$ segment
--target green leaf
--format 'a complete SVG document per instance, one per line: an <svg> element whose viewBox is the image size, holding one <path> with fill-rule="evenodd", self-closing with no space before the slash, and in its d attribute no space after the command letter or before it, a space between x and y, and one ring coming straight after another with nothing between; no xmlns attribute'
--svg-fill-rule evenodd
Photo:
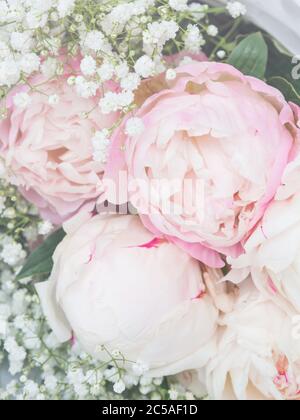
<svg viewBox="0 0 300 420"><path fill-rule="evenodd" d="M268 83L282 92L285 97L286 100L289 101L293 102L299 105L300 107L300 93L296 91L296 90L292 83L280 76L276 76L278 77L273 77L268 80Z"/></svg>
<svg viewBox="0 0 300 420"><path fill-rule="evenodd" d="M259 32L250 35L243 39L232 52L228 59L228 63L232 65L238 69L243 73L247 75L256 77L262 79L264 79L265 74L267 66L268 58L268 47L261 33Z"/></svg>
<svg viewBox="0 0 300 420"><path fill-rule="evenodd" d="M45 240L43 244L36 249L31 253L17 277L17 280L33 276L44 274L50 274L53 266L53 262L52 257L57 245L61 242L65 235L64 229L59 229L52 234Z"/></svg>

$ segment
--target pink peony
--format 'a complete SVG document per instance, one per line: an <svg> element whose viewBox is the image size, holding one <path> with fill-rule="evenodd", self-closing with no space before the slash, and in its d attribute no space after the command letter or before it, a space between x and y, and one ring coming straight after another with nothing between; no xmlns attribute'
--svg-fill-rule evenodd
<svg viewBox="0 0 300 420"><path fill-rule="evenodd" d="M216 354L208 364L206 370L206 381L209 396L216 400L229 400L233 399L244 400L300 400L300 351L299 328L293 324L294 317L288 316L281 308L262 296L254 287L250 279L241 286L239 297L236 300L233 311L225 315L221 322L222 328L219 332L218 349ZM203 372L199 371L201 382L203 377Z"/></svg>
<svg viewBox="0 0 300 420"><path fill-rule="evenodd" d="M141 105L134 117L142 120L144 131L130 136L126 132L126 120L114 135L105 179L117 182L121 171L127 172L130 183L133 179L143 185L138 188L129 188L128 198L142 215L143 222L149 230L172 241L198 259L211 266L220 267L224 263L219 253L234 257L243 253L243 244L264 213L279 187L283 172L291 157L290 152L295 139L297 118L293 107L287 103L280 92L257 79L245 76L230 65L203 62L191 64L177 69L177 78L172 81L159 79L153 86L153 95L147 99L147 94L139 96ZM200 198L193 193L188 194L190 209L180 205L186 180L203 187ZM179 181L182 187L168 191L152 188L154 181L163 179L169 181ZM115 197L115 201L122 202L124 198ZM165 211L166 207L177 211Z"/></svg>
<svg viewBox="0 0 300 420"><path fill-rule="evenodd" d="M137 216L87 216L82 212L64 225L67 235L55 251L53 271L49 281L40 283L37 287L45 313L54 332L60 341L68 341L74 335L88 353L100 360L107 360L107 354L117 350L128 360L133 362L142 361L149 369L148 374L156 376L174 374L193 367L202 368L214 353L215 345L215 337L219 312L214 302L215 297L210 297L211 283L207 291L205 284L205 278L198 262L172 244L158 239L145 228Z"/></svg>
<svg viewBox="0 0 300 420"><path fill-rule="evenodd" d="M97 104L99 100L99 94L88 99L82 98L75 93L74 88L68 85L67 80L78 68L79 60L71 65L65 65L65 72L60 78L47 81L47 77L40 75L34 76L30 82L37 89L31 92L28 86L22 86L12 91L7 100L8 118L0 122L0 155L4 160L13 180L19 187L25 198L37 205L43 217L55 223L60 223L72 215L85 203L96 199L102 190L101 180L104 168L103 163L94 161L92 157L93 153L92 138L95 131L111 127L116 119L115 115L106 116L102 115ZM30 103L25 109L15 105L14 97L21 92L28 93L30 97ZM59 103L55 105L50 105L48 97L53 95L58 95ZM83 113L91 112L87 118L83 118Z"/></svg>
<svg viewBox="0 0 300 420"><path fill-rule="evenodd" d="M239 283L246 279L250 272L258 289L289 313L296 311L300 314L300 175L300 156L298 152L300 143L300 129L293 152L294 158L286 168L282 178L282 183L274 199L266 211L263 217L244 245L245 253L236 259L229 259L232 269L225 278L234 283Z"/></svg>
<svg viewBox="0 0 300 420"><path fill-rule="evenodd" d="M215 400L300 400L300 319L295 311L289 315L269 299L265 297L254 287L252 280L249 276L236 290L234 302L232 309L220 318L219 325L217 351L212 357L205 368L182 373L176 377L182 385L199 397L206 395Z"/></svg>

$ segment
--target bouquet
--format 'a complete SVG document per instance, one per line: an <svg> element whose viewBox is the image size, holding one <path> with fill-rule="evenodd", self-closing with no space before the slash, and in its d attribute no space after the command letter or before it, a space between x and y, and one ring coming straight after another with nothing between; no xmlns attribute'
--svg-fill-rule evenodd
<svg viewBox="0 0 300 420"><path fill-rule="evenodd" d="M221 4L207 1L167 0L0 0L0 360L5 376L0 387L0 399L129 399L300 400L300 66L298 57L294 57L275 38L248 21L245 4L232 0Z"/></svg>

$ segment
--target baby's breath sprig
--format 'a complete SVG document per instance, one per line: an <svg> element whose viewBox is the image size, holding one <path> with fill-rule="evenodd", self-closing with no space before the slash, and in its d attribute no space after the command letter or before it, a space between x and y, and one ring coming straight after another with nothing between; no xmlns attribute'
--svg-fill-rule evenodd
<svg viewBox="0 0 300 420"><path fill-rule="evenodd" d="M49 0L42 2L20 0L17 8L15 2L1 1L0 24L3 28L0 32L0 93L2 100L0 107L0 118L5 119L9 114L5 99L11 90L19 84L26 85L30 90L15 93L12 99L15 106L23 109L31 107L31 95L36 92L48 97L49 104L54 107L60 102L59 94L51 95L42 88L52 80L56 80L67 71L72 73L68 81L70 85L79 96L85 98L100 96L99 103L100 110L104 115L118 111L123 116L134 109L135 93L143 80L156 75L182 63L186 63L196 56L204 58L204 53L214 59L224 59L233 47L235 30L239 24L239 17L245 14L245 7L237 1L229 1L227 7L215 7L200 3L182 0ZM220 26L218 17L227 13L226 21L236 20L234 24L230 24L229 33ZM100 154L96 149L94 155L96 161L105 161L104 145L100 145ZM88 118L97 107L81 113L83 118ZM43 82L37 82L33 76L38 73L43 74ZM180 59L175 58L175 53L180 53ZM73 65L72 60L78 64Z"/></svg>

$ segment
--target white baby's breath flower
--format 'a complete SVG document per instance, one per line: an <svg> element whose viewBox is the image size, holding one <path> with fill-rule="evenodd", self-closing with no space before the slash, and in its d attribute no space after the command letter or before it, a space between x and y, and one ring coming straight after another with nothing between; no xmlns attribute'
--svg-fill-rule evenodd
<svg viewBox="0 0 300 420"><path fill-rule="evenodd" d="M134 67L137 74L144 78L147 78L153 75L155 71L155 64L153 60L148 56L146 55L141 56L136 62Z"/></svg>
<svg viewBox="0 0 300 420"><path fill-rule="evenodd" d="M11 53L10 49L7 44L7 43L1 40L0 41L0 58L2 58L3 59L8 57Z"/></svg>
<svg viewBox="0 0 300 420"><path fill-rule="evenodd" d="M6 322L11 315L11 309L10 305L6 304L1 304L0 302L0 321L4 321ZM1 335L1 330L0 333Z"/></svg>
<svg viewBox="0 0 300 420"><path fill-rule="evenodd" d="M128 75L129 71L129 67L127 63L126 62L122 62L115 67L115 71L117 78L121 79L126 77Z"/></svg>
<svg viewBox="0 0 300 420"><path fill-rule="evenodd" d="M47 375L45 379L44 384L47 390L54 392L56 388L58 384L58 382L57 378L53 375Z"/></svg>
<svg viewBox="0 0 300 420"><path fill-rule="evenodd" d="M108 152L110 141L108 137L108 133L106 130L102 130L95 133L94 137L92 138L93 150L94 148L93 156L93 160L98 162L105 163L107 162Z"/></svg>
<svg viewBox="0 0 300 420"><path fill-rule="evenodd" d="M85 376L86 380L86 382L90 385L94 386L98 384L99 386L99 382L103 379L103 373L100 371L95 371L91 369L87 371Z"/></svg>
<svg viewBox="0 0 300 420"><path fill-rule="evenodd" d="M79 96L84 98L88 98L92 97L96 95L98 89L98 85L95 82L86 80L83 76L78 76L75 83L76 85L76 91Z"/></svg>
<svg viewBox="0 0 300 420"><path fill-rule="evenodd" d="M133 364L132 369L135 374L139 376L141 376L146 373L149 369L149 366L145 363L142 361L137 361L137 362Z"/></svg>
<svg viewBox="0 0 300 420"><path fill-rule="evenodd" d="M92 56L85 56L82 60L80 66L81 72L82 70L83 75L87 76L91 76L95 74L96 70L96 62Z"/></svg>
<svg viewBox="0 0 300 420"><path fill-rule="evenodd" d="M15 337L9 337L7 338L4 343L4 348L8 353L12 353L18 346Z"/></svg>
<svg viewBox="0 0 300 420"><path fill-rule="evenodd" d="M125 90L133 91L137 89L141 81L141 80L138 74L134 73L128 73L128 75L124 77L121 81L121 88Z"/></svg>
<svg viewBox="0 0 300 420"><path fill-rule="evenodd" d="M15 242L11 242L3 246L3 248L0 254L0 258L7 264L11 266L12 266L16 265L19 261L25 258L26 254L24 250L23 249L21 244Z"/></svg>
<svg viewBox="0 0 300 420"><path fill-rule="evenodd" d="M185 11L187 8L187 0L169 0L169 4L171 8L177 11Z"/></svg>
<svg viewBox="0 0 300 420"><path fill-rule="evenodd" d="M167 21L155 22L148 24L147 30L143 32L143 47L144 51L147 55L152 56L156 51L156 54L160 54L166 42L175 38L179 29L177 22L171 20Z"/></svg>
<svg viewBox="0 0 300 420"><path fill-rule="evenodd" d="M27 108L30 104L32 100L28 93L24 92L19 92L21 93L17 93L13 98L13 101L15 106L23 109Z"/></svg>
<svg viewBox="0 0 300 420"><path fill-rule="evenodd" d="M87 34L84 40L84 47L91 50L95 52L106 51L106 52L110 51L110 48L108 43L105 37L102 32L95 30L88 33Z"/></svg>
<svg viewBox="0 0 300 420"><path fill-rule="evenodd" d="M107 162L109 146L110 145L110 141L108 137L109 133L106 129L101 131L97 131L92 139L93 148L94 148L93 156L93 160L96 162L106 163Z"/></svg>
<svg viewBox="0 0 300 420"><path fill-rule="evenodd" d="M117 97L118 109L126 108L132 104L134 100L134 96L133 92L129 91L122 91L121 93L117 94Z"/></svg>
<svg viewBox="0 0 300 420"><path fill-rule="evenodd" d="M47 333L43 338L44 343L46 344L47 348L52 349L54 349L60 346L60 344L57 338L53 332L49 333Z"/></svg>
<svg viewBox="0 0 300 420"><path fill-rule="evenodd" d="M172 80L176 79L177 75L176 70L174 69L168 69L166 73L166 80L172 81Z"/></svg>
<svg viewBox="0 0 300 420"><path fill-rule="evenodd" d="M226 56L226 52L223 50L218 50L216 54L219 59L224 59Z"/></svg>
<svg viewBox="0 0 300 420"><path fill-rule="evenodd" d="M245 5L238 1L230 1L227 5L227 9L231 16L236 19L237 18L246 14L247 13L247 9Z"/></svg>
<svg viewBox="0 0 300 420"><path fill-rule="evenodd" d="M27 309L29 300L28 299L28 295L26 289L17 289L19 290L15 291L12 297L12 311L14 315L19 315L23 314L26 310ZM30 328L29 326L29 330L25 331L25 335L32 337L32 334L35 329L35 324L36 323L32 322ZM21 255L21 250L19 255Z"/></svg>
<svg viewBox="0 0 300 420"><path fill-rule="evenodd" d="M104 138L108 138L110 133L109 129L105 128L99 131L96 131L94 135L99 138L103 139Z"/></svg>
<svg viewBox="0 0 300 420"><path fill-rule="evenodd" d="M10 360L9 358L9 368L8 370L11 375L14 376L22 371L24 363L22 362L24 361L18 361ZM19 396L18 394L13 396L16 397L14 398L21 400L25 399L22 397L24 396Z"/></svg>
<svg viewBox="0 0 300 420"><path fill-rule="evenodd" d="M2 0L1 2L0 0L0 20L1 22L4 21L7 17L9 13L9 7L6 1Z"/></svg>
<svg viewBox="0 0 300 420"><path fill-rule="evenodd" d="M102 83L103 82L108 81L112 79L114 75L115 69L114 71L114 66L110 63L109 62L105 62L98 68L97 73Z"/></svg>
<svg viewBox="0 0 300 420"><path fill-rule="evenodd" d="M87 396L88 392L88 387L84 384L75 384L74 387L75 394L80 398L78 399L83 399Z"/></svg>
<svg viewBox="0 0 300 420"><path fill-rule="evenodd" d="M170 40L175 38L179 29L178 23L176 21L172 20L167 20L159 23L158 22L158 27L154 24L150 24L148 25L148 29L153 36L158 42L157 41L158 44L163 43L163 44ZM156 29L158 29L158 33L156 35L155 32Z"/></svg>
<svg viewBox="0 0 300 420"><path fill-rule="evenodd" d="M18 82L20 78L20 68L18 62L13 58L9 57L3 60L0 60L0 85L11 87L12 86Z"/></svg>
<svg viewBox="0 0 300 420"><path fill-rule="evenodd" d="M201 34L199 29L197 25L189 24L187 28L187 30L184 37L185 45L185 50L189 51L193 53L199 53L201 49L201 48L205 43L205 41L202 34Z"/></svg>
<svg viewBox="0 0 300 420"><path fill-rule="evenodd" d="M219 31L217 27L214 25L209 25L207 29L207 33L208 35L213 37L217 36Z"/></svg>
<svg viewBox="0 0 300 420"><path fill-rule="evenodd" d="M40 66L40 58L37 54L33 53L26 53L28 54L23 54L19 63L20 66L20 70L24 72L25 73L30 74L34 72L39 70Z"/></svg>
<svg viewBox="0 0 300 420"><path fill-rule="evenodd" d="M107 163L108 154L106 150L94 150L93 155L93 160L96 162L103 163L103 164Z"/></svg>
<svg viewBox="0 0 300 420"><path fill-rule="evenodd" d="M29 380L25 383L23 392L24 398L30 400L35 399L39 392L39 388L38 384L31 380Z"/></svg>
<svg viewBox="0 0 300 420"><path fill-rule="evenodd" d="M92 143L95 150L98 150L103 148L103 147L107 148L106 147L109 143L108 132L105 130L101 130L103 131L97 131L92 139Z"/></svg>
<svg viewBox="0 0 300 420"><path fill-rule="evenodd" d="M131 388L133 386L137 386L139 383L139 375L135 374L136 373L131 374L128 372L127 371L123 377L123 380L126 386L126 387Z"/></svg>
<svg viewBox="0 0 300 420"><path fill-rule="evenodd" d="M124 392L126 388L125 383L121 380L120 380L116 382L113 387L115 393L120 394L122 394Z"/></svg>
<svg viewBox="0 0 300 420"><path fill-rule="evenodd" d="M10 42L13 49L19 52L27 52L31 49L33 41L31 37L29 32L13 32L11 35Z"/></svg>
<svg viewBox="0 0 300 420"><path fill-rule="evenodd" d="M148 385L146 386L141 386L140 385L139 390L142 395L146 395L151 393L153 392L155 388L154 389L153 385Z"/></svg>
<svg viewBox="0 0 300 420"><path fill-rule="evenodd" d="M50 57L46 59L41 66L41 70L44 76L50 79L50 78L54 77L57 72L58 66L58 62L55 58L51 57Z"/></svg>
<svg viewBox="0 0 300 420"><path fill-rule="evenodd" d="M125 131L128 136L134 136L139 135L144 131L145 127L143 122L142 119L135 117L133 117L128 120L126 124L126 128Z"/></svg>
<svg viewBox="0 0 300 420"><path fill-rule="evenodd" d="M140 379L140 384L144 386L151 385L152 383L152 378L149 376L142 376Z"/></svg>
<svg viewBox="0 0 300 420"><path fill-rule="evenodd" d="M193 18L199 21L205 17L205 13L208 9L210 7L206 4L201 4L197 2L193 2L188 5L188 10L191 14Z"/></svg>
<svg viewBox="0 0 300 420"><path fill-rule="evenodd" d="M124 30L125 26L129 21L134 14L133 12L132 5L128 1L124 4L119 4L114 7L110 13L108 13L101 23L103 29L107 35L113 33L115 36L120 34Z"/></svg>
<svg viewBox="0 0 300 420"><path fill-rule="evenodd" d="M23 343L25 348L28 350L36 350L40 349L41 345L41 342L39 338L38 337L34 337L30 336L28 338L24 337Z"/></svg>
<svg viewBox="0 0 300 420"><path fill-rule="evenodd" d="M75 5L75 0L59 0L57 6L57 10L60 18L64 18L65 17L71 13Z"/></svg>
<svg viewBox="0 0 300 420"><path fill-rule="evenodd" d="M100 99L99 104L101 111L104 115L109 114L117 109L115 96L117 95L112 92L107 92L104 96L104 97Z"/></svg>
<svg viewBox="0 0 300 420"><path fill-rule="evenodd" d="M17 386L18 384L16 380L11 380L8 384L6 388L7 391L9 395L14 395L17 389Z"/></svg>
<svg viewBox="0 0 300 420"><path fill-rule="evenodd" d="M53 227L52 223L48 221L43 221L38 224L38 234L41 235L47 235L52 231Z"/></svg>
<svg viewBox="0 0 300 420"><path fill-rule="evenodd" d="M31 9L26 15L26 22L29 28L34 29L42 28L43 27L46 25L48 16L45 12L42 12L36 9Z"/></svg>

